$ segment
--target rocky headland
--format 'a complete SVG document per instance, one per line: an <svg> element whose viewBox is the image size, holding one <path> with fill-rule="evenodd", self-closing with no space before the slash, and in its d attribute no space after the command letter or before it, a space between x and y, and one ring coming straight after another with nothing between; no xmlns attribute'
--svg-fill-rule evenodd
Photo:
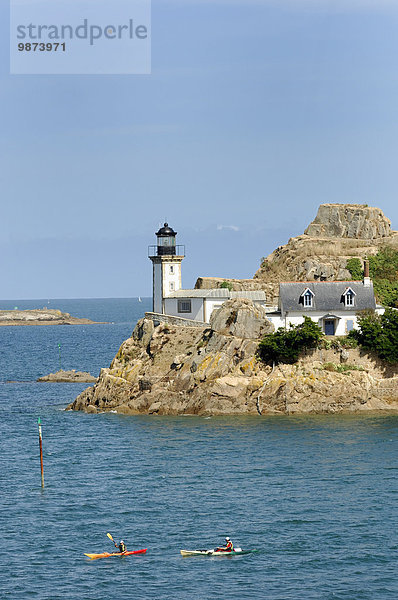
<svg viewBox="0 0 398 600"><path fill-rule="evenodd" d="M69 325L90 324L94 324L95 322L85 318L79 318L71 316L69 313L63 313L59 310L43 308L44 309L20 310L0 310L0 326L33 326L56 325Z"/></svg>
<svg viewBox="0 0 398 600"><path fill-rule="evenodd" d="M93 413L111 411L127 414L183 415L262 414L326 413L379 410L398 410L398 369L384 364L378 359L357 349L340 348L337 337L333 347L308 351L296 364L272 367L257 359L258 340L265 334L273 332L273 325L267 320L264 309L253 304L250 300L231 299L213 314L208 328L194 328L161 324L155 327L152 320L142 319L138 322L131 337L123 343L109 368L102 369L97 383L83 392L68 408Z"/></svg>

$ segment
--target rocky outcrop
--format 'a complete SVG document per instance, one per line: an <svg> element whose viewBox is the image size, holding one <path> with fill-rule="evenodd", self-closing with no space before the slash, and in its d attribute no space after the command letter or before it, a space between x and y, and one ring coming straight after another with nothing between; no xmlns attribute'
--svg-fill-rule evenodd
<svg viewBox="0 0 398 600"><path fill-rule="evenodd" d="M289 240L287 244L279 247L263 261L260 268L254 276L255 281L277 285L281 281L350 280L351 276L346 267L349 258L358 258L363 262L366 257L376 254L381 247L388 246L398 249L398 232L392 231L390 222L380 209L356 204L325 204L320 206L316 218L307 228L304 234Z"/></svg>
<svg viewBox="0 0 398 600"><path fill-rule="evenodd" d="M213 312L210 318L210 325L213 332L221 334L224 336L234 336L238 338L257 339L268 333L272 333L275 327L268 321L266 311L262 306L256 305L251 301L246 299L231 299L223 304L219 309Z"/></svg>
<svg viewBox="0 0 398 600"><path fill-rule="evenodd" d="M38 382L58 382L81 383L93 383L97 381L97 378L92 375L88 372L84 372L73 370L66 371L60 370L55 373L51 373L45 376L43 376L37 379Z"/></svg>
<svg viewBox="0 0 398 600"><path fill-rule="evenodd" d="M305 234L314 238L344 238L373 240L381 238L388 238L391 234L391 222L383 213L379 208L371 207L359 204L323 204L319 207L317 215L313 222L305 229Z"/></svg>
<svg viewBox="0 0 398 600"><path fill-rule="evenodd" d="M218 288L227 280L234 291L249 290L264 290L269 305L277 305L280 281L316 281L351 280L351 273L346 269L349 258L358 258L363 262L365 258L376 254L381 247L388 246L398 250L398 232L391 230L391 222L379 208L356 204L322 204L315 218L302 235L292 238L284 245L280 246L267 257L262 259L262 264L252 279L227 279L208 277L198 277L195 287L205 289Z"/></svg>
<svg viewBox="0 0 398 600"><path fill-rule="evenodd" d="M156 414L160 415L197 414L206 415L229 414L275 414L299 412L328 412L385 409L398 409L398 373L391 367L389 371L376 358L363 355L357 350L327 349L312 351L295 365L281 365L273 369L257 359L256 354L259 338L273 330L272 324L266 319L265 312L248 300L228 300L218 311L212 313L210 327L202 329L161 324L155 328L152 321L145 319L139 321L131 337L123 343L109 369L102 369L97 383L83 392L68 408L90 412L115 411L126 414Z"/></svg>
<svg viewBox="0 0 398 600"><path fill-rule="evenodd" d="M0 310L0 326L35 325L64 325L87 324L94 324L94 322L88 319L74 317L67 313L62 313L60 310L43 308L44 309L22 310Z"/></svg>

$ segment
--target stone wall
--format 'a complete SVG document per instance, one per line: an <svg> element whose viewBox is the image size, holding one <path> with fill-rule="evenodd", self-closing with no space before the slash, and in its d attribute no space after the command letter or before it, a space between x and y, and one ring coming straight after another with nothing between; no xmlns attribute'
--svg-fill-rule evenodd
<svg viewBox="0 0 398 600"><path fill-rule="evenodd" d="M202 328L209 324L201 321L193 320L171 315L166 315L158 313L146 312L145 314L145 318L153 321L156 326L162 323L178 326L187 327L197 327Z"/></svg>

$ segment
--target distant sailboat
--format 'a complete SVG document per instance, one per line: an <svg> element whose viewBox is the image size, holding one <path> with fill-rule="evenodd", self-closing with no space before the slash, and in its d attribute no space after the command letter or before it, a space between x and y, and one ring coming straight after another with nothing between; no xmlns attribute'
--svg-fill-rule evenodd
<svg viewBox="0 0 398 600"><path fill-rule="evenodd" d="M138 297L138 302L142 302L142 301L141 297Z"/></svg>

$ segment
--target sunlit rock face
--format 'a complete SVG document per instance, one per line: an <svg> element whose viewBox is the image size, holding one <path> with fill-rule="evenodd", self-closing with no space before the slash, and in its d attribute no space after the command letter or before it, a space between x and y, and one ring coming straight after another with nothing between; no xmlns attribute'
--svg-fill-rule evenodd
<svg viewBox="0 0 398 600"><path fill-rule="evenodd" d="M249 300L235 299L226 302L218 311L214 311L209 328L196 328L163 324L155 327L149 319L140 319L131 337L123 343L109 368L102 369L97 383L83 392L68 408L91 413L113 411L125 414L177 415L184 414L209 415L232 414L266 414L356 411L360 410L391 409L398 410L398 373L391 366L389 371L378 359L365 357L356 349L315 350L305 353L295 365L277 365L274 369L260 361L257 355L258 344L262 336L273 331L273 326L265 317L264 311ZM345 367L342 374L337 367L342 363Z"/></svg>
<svg viewBox="0 0 398 600"><path fill-rule="evenodd" d="M319 207L317 215L313 222L309 225L305 231L306 235L317 238L321 237L346 238L372 240L391 236L391 222L383 213L379 208L371 207L366 205L354 204L323 204Z"/></svg>
<svg viewBox="0 0 398 600"><path fill-rule="evenodd" d="M262 261L260 268L254 276L254 281L263 285L264 291L268 285L274 284L273 297L277 294L279 281L319 281L350 280L351 275L347 268L347 261L352 258L359 258L363 264L366 257L376 254L381 247L389 246L398 250L398 232L392 231L390 221L379 208L356 204L324 204L319 207L317 216L302 235L292 238L284 245L280 246Z"/></svg>

